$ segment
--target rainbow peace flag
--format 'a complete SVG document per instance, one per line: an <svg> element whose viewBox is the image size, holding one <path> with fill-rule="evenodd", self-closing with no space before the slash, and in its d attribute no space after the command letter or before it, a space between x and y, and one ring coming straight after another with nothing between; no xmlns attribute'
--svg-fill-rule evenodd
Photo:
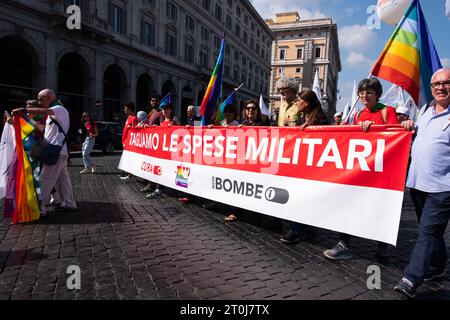
<svg viewBox="0 0 450 320"><path fill-rule="evenodd" d="M217 107L219 97L221 93L222 85L223 65L225 41L225 38L222 38L221 45L218 58L203 99L200 109L200 113L202 117L202 125L205 126L213 122L213 117Z"/></svg>
<svg viewBox="0 0 450 320"><path fill-rule="evenodd" d="M414 101L418 106L422 106L433 99L431 92L430 83L433 73L442 67L441 63L433 42L425 19L418 0L413 1L398 25L372 70L371 74L375 76L391 82L401 87L410 94Z"/></svg>
<svg viewBox="0 0 450 320"><path fill-rule="evenodd" d="M35 128L27 118L23 116L14 116L14 124L16 143L16 150L18 158L16 176L16 201L13 216L13 224L29 222L39 219L40 215L40 210L39 199L40 193L39 182L38 184L40 170L38 162L30 158L31 148L35 142L32 133L34 132Z"/></svg>

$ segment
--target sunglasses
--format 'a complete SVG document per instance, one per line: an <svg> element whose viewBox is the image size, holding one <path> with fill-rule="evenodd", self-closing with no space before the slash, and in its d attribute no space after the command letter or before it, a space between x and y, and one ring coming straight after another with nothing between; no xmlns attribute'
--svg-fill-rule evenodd
<svg viewBox="0 0 450 320"><path fill-rule="evenodd" d="M257 110L257 108L255 107L247 107L244 109L249 110Z"/></svg>

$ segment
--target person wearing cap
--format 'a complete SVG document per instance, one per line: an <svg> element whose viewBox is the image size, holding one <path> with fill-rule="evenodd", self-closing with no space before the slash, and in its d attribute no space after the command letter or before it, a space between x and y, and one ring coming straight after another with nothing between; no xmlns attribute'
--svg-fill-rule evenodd
<svg viewBox="0 0 450 320"><path fill-rule="evenodd" d="M335 112L334 119L334 125L340 125L342 121L343 113L341 112L337 112L336 114Z"/></svg>
<svg viewBox="0 0 450 320"><path fill-rule="evenodd" d="M407 107L403 106L399 106L396 110L396 115L399 123L401 123L404 121L410 120L409 119L409 110Z"/></svg>
<svg viewBox="0 0 450 320"><path fill-rule="evenodd" d="M280 78L277 83L277 87L282 99L282 103L279 109L278 122L278 126L282 127L285 126L296 126L298 121L299 115L298 109L295 103L297 98L297 85L293 79Z"/></svg>

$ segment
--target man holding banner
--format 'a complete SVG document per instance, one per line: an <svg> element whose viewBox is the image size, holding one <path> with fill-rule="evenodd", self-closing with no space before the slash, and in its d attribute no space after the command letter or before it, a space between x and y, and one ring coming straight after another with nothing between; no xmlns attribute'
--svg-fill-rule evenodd
<svg viewBox="0 0 450 320"><path fill-rule="evenodd" d="M407 181L417 214L419 218L419 234L409 264L401 281L393 289L411 298L415 297L417 287L425 281L441 278L445 275L445 269L447 262L447 249L444 238L445 231L450 217L450 112L449 108L450 102L450 68L438 70L432 78L431 83L432 94L435 100L425 106L421 112L419 120L415 123L411 120L401 123L406 130L414 130L417 134L412 149L412 160Z"/></svg>

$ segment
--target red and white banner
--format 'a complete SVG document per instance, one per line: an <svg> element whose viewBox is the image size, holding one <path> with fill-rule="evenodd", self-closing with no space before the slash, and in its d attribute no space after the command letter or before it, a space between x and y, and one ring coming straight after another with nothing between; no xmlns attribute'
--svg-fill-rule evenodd
<svg viewBox="0 0 450 320"><path fill-rule="evenodd" d="M119 168L140 177L190 194L284 219L396 245L400 220L411 139L411 134L398 126L372 126L370 132L362 132L358 126L324 126L320 127L309 127L304 132L294 127L280 128L276 127L208 128L162 127L130 129Z"/></svg>

